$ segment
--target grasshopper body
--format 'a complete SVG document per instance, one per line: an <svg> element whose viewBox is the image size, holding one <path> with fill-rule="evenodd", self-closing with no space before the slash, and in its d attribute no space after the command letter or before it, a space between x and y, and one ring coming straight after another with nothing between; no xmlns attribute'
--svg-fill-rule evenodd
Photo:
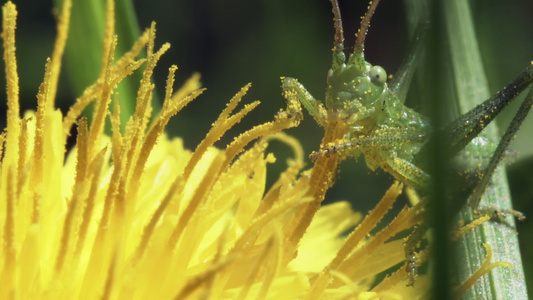
<svg viewBox="0 0 533 300"><path fill-rule="evenodd" d="M338 155L341 159L351 156L356 158L363 154L368 167L373 170L380 168L393 176L398 180L424 193L428 193L432 179L428 171L427 160L434 130L427 118L404 105L405 85L409 84L412 72L401 67L402 73L396 75L398 79L388 83L385 70L379 66L371 64L364 59L364 39L372 16L379 1L372 1L368 11L362 21L353 52L346 58L343 44L344 40L339 8L336 0L331 0L335 17L335 34L332 66L328 73L325 102L318 101L295 78L282 78L282 87L287 100L297 98L319 125L325 128L326 134L318 151L311 153L312 161L324 156ZM450 160L467 147L480 133L517 95L530 86L533 81L533 66L530 65L512 82L492 97L458 118L442 129L447 140L446 158ZM471 166L453 168L452 172L460 186L451 194L453 198L469 198L470 205L477 211L480 199L511 141L533 104L533 92L530 91L511 124L501 139L488 163L481 164L473 170ZM412 239L406 243L406 269L411 279L410 284L414 284L417 266L415 252L418 242ZM423 223L413 235L420 238L428 225ZM524 216L517 212L509 211L520 219ZM497 215L501 212L496 209L492 211Z"/></svg>
<svg viewBox="0 0 533 300"><path fill-rule="evenodd" d="M374 11L379 1L373 1L361 23L353 53L346 59L343 42L342 25L338 4L335 0L331 0L335 17L335 37L332 66L328 73L325 102L318 101L294 78L281 78L285 97L296 97L314 118L319 125L327 129L330 124L341 121L344 125L344 132L335 139L323 141L320 150L312 153L310 157L314 160L321 156L339 155L343 158L350 156L357 158L363 153L367 166L372 170L380 168L393 176L399 181L420 190L427 190L430 184L431 178L427 171L426 159L432 128L427 118L403 104L405 93L399 92L401 85L409 85L412 72L406 71L407 75L398 73L399 78L388 85L386 71L380 66L371 64L364 59L364 38ZM495 95L448 125L445 129L449 138L450 146L446 154L451 158L466 147L516 96L530 85L533 80L533 67L530 66L510 84ZM476 209L481 195L487 184L483 178L492 176L493 169L501 160L508 145L507 141L495 154L485 171L475 170L457 170L457 172L469 172L477 178L470 179L467 190L476 194L471 203ZM520 125L516 123L514 131L504 135L502 141L512 137ZM521 111L530 111L526 103Z"/></svg>

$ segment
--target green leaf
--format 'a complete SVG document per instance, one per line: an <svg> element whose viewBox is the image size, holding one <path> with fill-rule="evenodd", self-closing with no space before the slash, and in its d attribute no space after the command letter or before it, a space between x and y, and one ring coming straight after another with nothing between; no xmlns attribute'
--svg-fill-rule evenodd
<svg viewBox="0 0 533 300"><path fill-rule="evenodd" d="M105 25L105 1L97 0L89 0L85 1L73 1L69 33L65 53L65 65L67 75L76 97L80 96L84 89L95 82L101 69L102 53L102 47ZM123 54L128 51L140 35L139 26L131 0L117 0L115 4L116 24L115 32L118 36L118 43L115 58L119 58ZM121 108L121 125L123 130L128 119L134 112L138 87L142 76L141 72L137 71L123 80L117 87ZM159 110L160 106L154 95L153 100L155 114ZM62 5L63 0L55 0L55 7L59 9ZM84 113L90 117L92 113Z"/></svg>

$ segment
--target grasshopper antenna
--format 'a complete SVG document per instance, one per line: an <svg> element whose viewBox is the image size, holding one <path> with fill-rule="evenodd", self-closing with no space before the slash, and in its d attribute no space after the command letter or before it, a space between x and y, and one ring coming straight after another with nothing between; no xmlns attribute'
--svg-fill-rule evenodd
<svg viewBox="0 0 533 300"><path fill-rule="evenodd" d="M371 19L379 3L379 0L372 0L374 1L370 1L367 12L361 21L361 26L356 35L356 40L354 50L354 54L358 54L363 52L364 50L364 44L365 38L369 28Z"/></svg>
<svg viewBox="0 0 533 300"><path fill-rule="evenodd" d="M332 5L332 11L334 15L334 27L335 31L334 40L334 47L333 51L338 54L339 53L343 51L344 47L344 37L342 21L339 7L338 0L330 0L330 1Z"/></svg>

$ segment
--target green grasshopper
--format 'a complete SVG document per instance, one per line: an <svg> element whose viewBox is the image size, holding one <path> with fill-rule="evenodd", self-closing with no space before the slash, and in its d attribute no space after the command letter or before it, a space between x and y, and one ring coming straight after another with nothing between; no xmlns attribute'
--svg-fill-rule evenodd
<svg viewBox="0 0 533 300"><path fill-rule="evenodd" d="M403 104L406 96L406 88L409 84L412 76L412 67L401 67L399 72L391 82L387 83L387 74L382 67L371 64L364 59L364 41L371 19L379 1L373 0L361 22L353 52L347 60L344 51L344 38L339 6L337 0L330 0L333 7L335 31L332 68L328 71L325 103L318 101L294 78L281 78L285 97L296 97L320 126L326 129L334 122L343 122L346 129L337 140L324 141L319 150L312 153L310 157L313 161L322 156L338 155L342 158L350 156L356 158L363 154L367 165L371 170L381 168L397 180L426 193L431 183L431 177L427 170L428 143L433 130L427 118ZM444 131L450 137L448 153L450 159L458 154L514 99L533 82L533 66L529 65L515 80L492 97L458 118L447 126ZM480 170L461 170L456 172L467 173L466 185L461 192L474 210L478 208L479 202L497 166L503 158L511 140L529 111L533 103L533 92L530 91L514 119L502 138L489 162ZM413 279L416 274L416 265L414 251L406 250L408 271ZM413 62L416 50L407 61ZM513 212L520 219L524 217L520 214Z"/></svg>

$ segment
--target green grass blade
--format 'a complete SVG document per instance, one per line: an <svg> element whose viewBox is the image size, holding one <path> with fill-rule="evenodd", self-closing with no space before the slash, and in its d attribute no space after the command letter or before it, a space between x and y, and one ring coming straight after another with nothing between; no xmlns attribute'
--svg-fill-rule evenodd
<svg viewBox="0 0 533 300"><path fill-rule="evenodd" d="M468 234L457 243L456 264L457 283L461 282L476 271L485 260L486 254L482 244L487 243L492 247L493 253L492 262L502 261L509 262L515 266L513 270L501 267L494 268L488 276L483 276L474 287L467 292L463 299L527 299L527 293L514 220L509 216L506 220L508 224L494 223L485 223L479 228ZM457 100L456 109L458 114L463 114L490 96L488 85L480 55L468 1L460 0L433 1L433 4L441 4L446 34L438 36L446 41L440 45L447 45L449 56L444 55L440 60L449 60L451 77L454 95L448 98ZM486 193L481 203L482 208L490 206L505 209L511 208L511 202L504 167L500 166L493 178L493 182ZM409 27L414 28L420 19L425 19L424 1L406 1ZM500 137L495 122L483 131L483 136L496 146ZM473 220L469 207L461 213L461 220ZM481 147L478 154L484 157L490 157L493 150ZM435 236L436 241L445 237ZM442 284L436 281L435 285Z"/></svg>
<svg viewBox="0 0 533 300"><path fill-rule="evenodd" d="M71 17L67 43L64 56L66 70L69 80L69 82L73 89L76 97L80 95L86 87L95 82L100 71L102 52L102 42L105 23L105 2L101 1L74 1L71 12ZM59 12L63 4L63 0L55 0L55 7Z"/></svg>
<svg viewBox="0 0 533 300"><path fill-rule="evenodd" d="M502 261L509 262L514 265L514 269L498 267L492 270L489 276L484 276L464 297L468 299L479 299L480 295L484 295L488 298L507 299L527 299L527 294L517 236L513 218L509 215L506 220L508 224L497 223L493 222L483 224L479 229L475 230L459 242L458 272L461 281L474 272L484 261L486 255L481 243L488 243L493 249L493 262ZM490 96L488 85L480 55L468 1L460 0L444 1L444 7L453 72L459 108L462 114ZM511 209L511 201L504 166L500 166L493 177L493 181L481 203L481 207L493 207L505 209ZM498 143L500 137L497 126L494 122L484 130L483 136L494 144ZM493 153L483 147L479 149L481 155L488 157ZM461 216L467 220L472 218L470 211L464 211Z"/></svg>
<svg viewBox="0 0 533 300"><path fill-rule="evenodd" d="M105 25L105 1L88 0L90 1L74 1L73 6L68 39L65 52L65 65L67 74L75 96L78 97L86 87L94 83L100 71L102 58L102 43ZM118 36L118 43L115 57L119 57L130 48L140 35L139 26L131 0L117 0L115 5L116 21L115 31ZM123 129L127 120L134 112L138 87L141 79L142 73L138 71L121 81L117 89L121 106L121 124ZM155 114L160 109L159 103L154 94L153 101ZM63 0L55 0L55 8L61 8ZM85 113L90 117L92 113Z"/></svg>

